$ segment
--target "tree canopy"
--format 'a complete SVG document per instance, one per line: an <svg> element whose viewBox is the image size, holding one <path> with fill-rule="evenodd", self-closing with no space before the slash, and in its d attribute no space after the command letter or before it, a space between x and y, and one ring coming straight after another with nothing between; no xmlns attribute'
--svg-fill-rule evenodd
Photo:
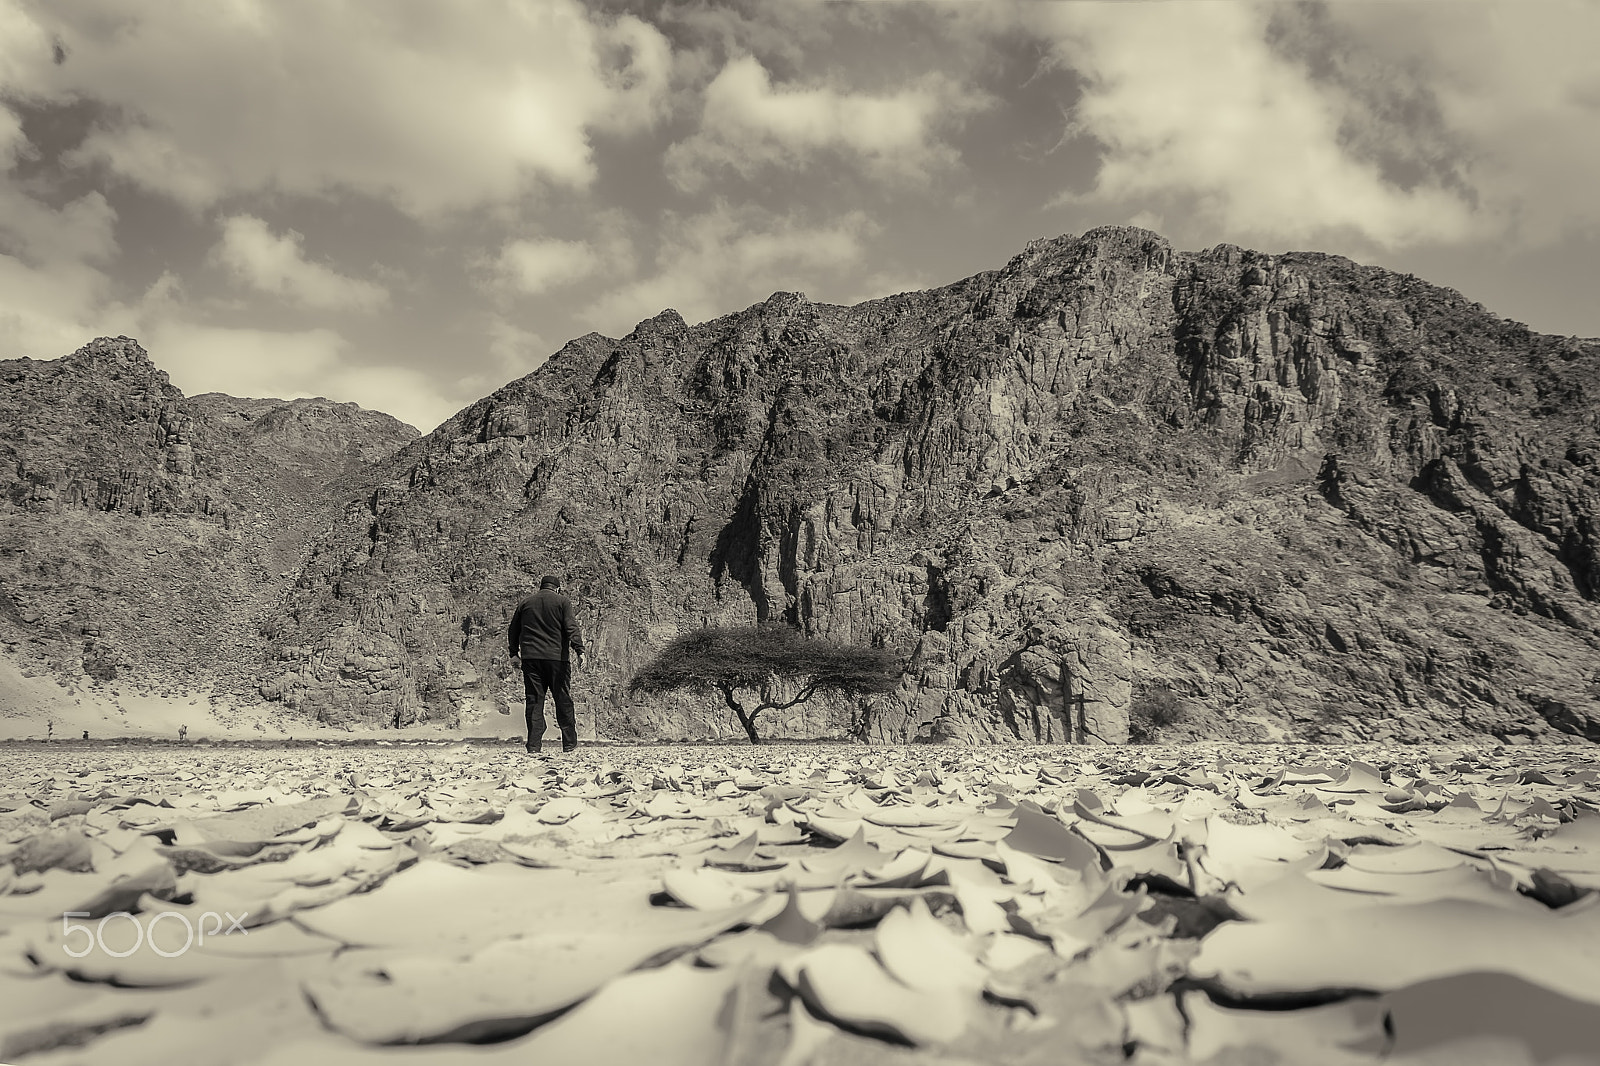
<svg viewBox="0 0 1600 1066"><path fill-rule="evenodd" d="M899 682L904 669L891 649L853 645L806 637L788 626L768 625L743 627L709 627L682 634L668 643L630 680L631 693L657 693L683 689L713 689L721 691L754 745L761 742L754 722L764 711L788 709L807 700L820 691L836 691L865 694L891 691ZM793 680L801 686L794 697L783 702L767 696L772 684L779 680ZM756 689L760 698L750 707L735 694L739 689Z"/></svg>

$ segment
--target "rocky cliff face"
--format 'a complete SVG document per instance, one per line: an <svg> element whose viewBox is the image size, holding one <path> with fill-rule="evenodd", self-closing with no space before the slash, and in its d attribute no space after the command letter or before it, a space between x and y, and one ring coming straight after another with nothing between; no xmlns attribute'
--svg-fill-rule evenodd
<svg viewBox="0 0 1600 1066"><path fill-rule="evenodd" d="M324 720L402 725L422 719L466 720L509 701L502 632L512 604L546 569L565 573L596 652L580 687L580 720L611 736L734 736L738 726L711 700L629 701L626 677L684 626L781 618L813 634L905 648L909 670L899 692L864 705L816 703L767 728L781 735L859 735L876 740L1124 741L1141 693L1167 686L1190 708L1164 736L1431 740L1483 732L1515 740L1600 732L1600 344L1540 336L1426 282L1318 254L1267 256L1228 246L1184 254L1147 230L1116 228L1032 244L1004 268L940 289L836 308L783 292L743 312L692 327L668 310L619 341L591 334L370 469L370 481L313 549L269 625L260 692Z"/></svg>
<svg viewBox="0 0 1600 1066"><path fill-rule="evenodd" d="M418 433L389 416L323 400L244 400L213 394L187 399L129 338L102 338L61 359L0 361L0 635L12 653L67 680L131 678L180 690L202 679L252 697L261 663L260 626L344 497L336 479L358 473L366 457L389 454Z"/></svg>
<svg viewBox="0 0 1600 1066"><path fill-rule="evenodd" d="M1425 282L1313 253L1270 257L1226 246L1182 254L1148 231L1117 228L1033 244L1004 268L945 288L840 308L781 293L741 313L692 327L668 310L619 341L590 334L422 438L389 417L330 402L184 398L129 339L103 339L62 360L0 362L0 636L14 653L75 680L130 675L179 688L203 680L342 723L474 722L518 700L502 651L509 607L548 569L566 574L595 651L579 684L583 725L613 736L700 738L737 735L737 724L711 699L629 700L627 676L682 627L780 618L814 634L904 649L908 674L899 692L864 703L816 701L765 727L777 735L913 740L1123 741L1144 695L1169 688L1189 709L1162 737L1428 740L1487 733L1513 741L1600 735L1600 343L1539 336Z"/></svg>

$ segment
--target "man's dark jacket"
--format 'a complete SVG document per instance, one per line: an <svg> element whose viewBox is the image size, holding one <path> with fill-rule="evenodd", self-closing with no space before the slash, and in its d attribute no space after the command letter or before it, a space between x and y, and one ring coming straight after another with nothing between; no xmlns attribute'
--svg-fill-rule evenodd
<svg viewBox="0 0 1600 1066"><path fill-rule="evenodd" d="M571 601L556 589L541 589L520 602L511 619L508 635L510 653L531 659L568 660L568 647L581 654L584 648L581 630Z"/></svg>

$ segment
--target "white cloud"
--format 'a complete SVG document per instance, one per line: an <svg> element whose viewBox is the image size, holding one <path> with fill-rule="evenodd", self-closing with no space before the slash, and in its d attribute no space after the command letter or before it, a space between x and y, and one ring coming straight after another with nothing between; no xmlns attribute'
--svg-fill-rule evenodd
<svg viewBox="0 0 1600 1066"><path fill-rule="evenodd" d="M273 234L264 220L244 213L223 219L223 238L211 253L235 278L254 289L312 308L372 310L388 300L388 291L376 284L343 276L325 265L306 260L302 246L303 235L291 229L283 237Z"/></svg>
<svg viewBox="0 0 1600 1066"><path fill-rule="evenodd" d="M94 318L109 298L113 284L103 268L117 253L114 230L117 215L100 192L90 192L57 208L39 199L15 179L12 165L30 149L12 112L0 106L0 358L53 358L77 349L87 339L81 325ZM4 28L4 15L0 13L0 31Z"/></svg>
<svg viewBox="0 0 1600 1066"><path fill-rule="evenodd" d="M701 215L685 216L668 215L662 224L654 271L603 296L582 315L601 331L618 337L630 331L633 325L668 308L676 309L688 322L701 321L742 308L779 290L805 291L813 298L823 298L842 287L841 275L854 273L866 253L861 239L876 232L876 227L862 212L853 212L824 225L810 225L792 216L772 216L756 210L721 207Z"/></svg>
<svg viewBox="0 0 1600 1066"><path fill-rule="evenodd" d="M7 6L0 30L13 29L20 43L0 44L0 89L34 100L90 99L112 107L75 156L198 209L235 194L268 191L318 196L348 189L388 200L415 215L512 200L537 180L582 187L594 177L590 132L638 130L660 115L671 66L670 46L656 30L630 15L607 21L573 0L497 0L470 8L421 2L341 3L324 0L184 0L131 6L118 0L79 0L70 4ZM65 45L65 62L50 62L54 39Z"/></svg>
<svg viewBox="0 0 1600 1066"><path fill-rule="evenodd" d="M25 137L18 114L0 104L0 253L18 256L34 264L51 263L106 262L117 253L114 231L116 214L100 191L90 191L57 208L34 195L34 190L16 179L16 164L35 150Z"/></svg>
<svg viewBox="0 0 1600 1066"><path fill-rule="evenodd" d="M31 269L12 257L0 256L0 359L24 355L49 360L71 353L95 336L129 335L139 339L156 363L187 396L214 391L240 396L295 398L319 395L389 413L427 432L461 406L445 396L426 374L406 367L351 364L347 339L332 329L290 331L215 326L199 321L177 277L164 273L136 302L122 303L107 299L105 276L80 264L52 264L48 269Z"/></svg>
<svg viewBox="0 0 1600 1066"><path fill-rule="evenodd" d="M1595 59L1595 43L1600 40L1600 3L1547 0L1541 3L1483 3L1452 5L1441 10L1425 4L1328 4L1328 19L1389 76L1412 82L1438 112L1438 119L1459 150L1461 172L1480 201L1480 212L1525 244L1551 243L1577 232L1600 230L1600 91L1600 66Z"/></svg>
<svg viewBox="0 0 1600 1066"><path fill-rule="evenodd" d="M6 87L10 96L25 96L20 87L38 83L53 60L52 39L32 14L15 0L0 0L0 87ZM0 107L0 128L4 127L5 108Z"/></svg>
<svg viewBox="0 0 1600 1066"><path fill-rule="evenodd" d="M1087 84L1073 114L1075 131L1090 134L1105 147L1095 187L1087 196L1062 196L1063 201L1085 200L1153 211L1170 203L1194 208L1203 220L1239 237L1298 243L1355 234L1384 248L1428 240L1461 241L1482 231L1469 205L1456 191L1424 182L1406 189L1386 179L1377 162L1354 157L1341 142L1342 99L1314 84L1304 69L1273 51L1265 36L1267 9L1227 0L1192 0L1179 4L1056 4L1027 9L1037 28L1049 38L1060 59L1082 74Z"/></svg>
<svg viewBox="0 0 1600 1066"><path fill-rule="evenodd" d="M285 330L217 326L198 321L179 280L168 273L157 281L130 312L125 332L140 338L156 365L167 371L173 383L188 395L217 391L237 396L291 399L320 396L392 414L427 433L456 409L425 373L402 366L351 364L348 339L333 329Z"/></svg>
<svg viewBox="0 0 1600 1066"><path fill-rule="evenodd" d="M216 391L244 397L276 397L288 399L322 394L320 384L339 364L347 342L338 332L328 329L285 331L207 326L179 317L161 317L145 325L142 339L153 360L171 376L173 383L189 395Z"/></svg>
<svg viewBox="0 0 1600 1066"><path fill-rule="evenodd" d="M1148 210L1142 210L1135 213L1127 219L1127 225L1143 228L1160 234L1163 230L1164 219L1162 215Z"/></svg>
<svg viewBox="0 0 1600 1066"><path fill-rule="evenodd" d="M388 366L351 366L341 368L321 380L318 385L319 393L343 402L354 401L369 409L385 412L427 433L466 405L441 395L436 383L427 375L411 368Z"/></svg>
<svg viewBox="0 0 1600 1066"><path fill-rule="evenodd" d="M8 108L0 105L0 169L9 170L31 147L23 131L20 116Z"/></svg>
<svg viewBox="0 0 1600 1066"><path fill-rule="evenodd" d="M109 284L104 274L81 263L51 264L41 267L30 265L15 257L0 254L0 359L19 358L51 359L74 351L96 334L88 323L96 321ZM112 334L120 330L101 330Z"/></svg>
<svg viewBox="0 0 1600 1066"><path fill-rule="evenodd" d="M65 260L106 263L118 254L114 231L116 213L101 193L93 191L67 203L57 210L50 210L31 219L33 204L23 211L20 204L7 205L8 210L16 209L5 225L17 227L23 235L25 245L43 261Z"/></svg>
<svg viewBox="0 0 1600 1066"><path fill-rule="evenodd" d="M492 266L497 285L525 294L535 294L581 280L600 269L603 259L588 242L550 239L520 239L507 242Z"/></svg>
<svg viewBox="0 0 1600 1066"><path fill-rule="evenodd" d="M552 352L552 347L538 334L515 324L498 314L490 314L485 327L490 367L457 378L453 385L457 394L475 399L491 393L509 381L523 377L544 363Z"/></svg>
<svg viewBox="0 0 1600 1066"><path fill-rule="evenodd" d="M334 330L279 331L202 325L180 317L162 317L143 323L144 345L157 365L168 372L174 384L189 395L218 391L237 396L295 398L321 396L340 402L355 402L366 408L386 412L428 433L457 409L424 373L407 367L352 365L346 361L347 340Z"/></svg>
<svg viewBox="0 0 1600 1066"><path fill-rule="evenodd" d="M489 342L488 351L497 369L513 378L525 375L546 359L551 352L545 340L535 332L521 327L497 315L491 317L488 329ZM494 382L488 392L504 384L502 380Z"/></svg>
<svg viewBox="0 0 1600 1066"><path fill-rule="evenodd" d="M669 176L682 190L698 189L718 170L731 170L748 177L767 167L798 168L809 164L825 153L836 153L880 178L921 181L934 169L954 163L956 153L937 139L940 128L957 122L986 103L942 75L929 74L897 92L877 96L844 91L829 85L805 87L774 87L768 72L757 59L747 56L730 61L705 89L703 112L698 132L667 150L666 163Z"/></svg>
<svg viewBox="0 0 1600 1066"><path fill-rule="evenodd" d="M847 306L909 292L921 291L939 284L922 273L913 271L891 270L873 273L863 279L837 301Z"/></svg>

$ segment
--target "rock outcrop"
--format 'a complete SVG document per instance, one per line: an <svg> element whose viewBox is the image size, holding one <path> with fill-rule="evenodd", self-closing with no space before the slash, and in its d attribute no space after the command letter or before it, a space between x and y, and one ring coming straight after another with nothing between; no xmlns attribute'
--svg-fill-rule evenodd
<svg viewBox="0 0 1600 1066"><path fill-rule="evenodd" d="M780 619L816 635L903 648L909 668L901 691L866 705L816 704L779 726L779 735L855 735L879 741L1124 741L1139 693L1169 686L1190 709L1164 736L1421 740L1488 732L1512 741L1563 734L1600 740L1599 344L1540 336L1422 281L1318 254L1267 256L1227 246L1183 254L1149 231L1116 227L1032 244L1003 269L936 290L836 308L783 292L745 311L692 327L667 310L619 341L590 334L375 467L373 485L310 556L273 631L264 693L326 720L395 723L464 715L509 702L501 632L511 602L546 569L567 574L594 646L579 718L604 735L657 737L732 736L737 726L713 701L635 702L623 694L628 674L682 627Z"/></svg>
<svg viewBox="0 0 1600 1066"><path fill-rule="evenodd" d="M337 479L359 473L365 458L388 455L418 433L385 414L321 400L242 400L215 394L186 399L134 340L104 337L61 359L0 361L0 618L0 635L12 653L71 682L122 678L178 691L202 681L253 698L261 659L260 629L344 496Z"/></svg>
<svg viewBox="0 0 1600 1066"><path fill-rule="evenodd" d="M854 736L873 741L1123 742L1149 693L1171 691L1186 713L1161 727L1161 738L1433 741L1488 733L1510 742L1600 735L1600 343L1542 336L1424 281L1318 254L1264 255L1226 246L1185 254L1148 231L1119 227L1034 243L1003 268L939 289L837 308L784 292L744 311L692 327L667 310L618 340L592 334L383 459L320 436L323 412L204 397L180 403L130 377L118 401L72 415L145 426L137 455L106 451L94 481L33 458L17 467L10 522L59 522L64 494L112 513L193 514L211 535L237 536L246 502L216 472L224 450L294 478L343 463L298 524L230 559L266 553L253 661L238 663L261 695L325 722L398 726L429 719L472 726L520 699L503 653L509 608L546 570L564 573L591 640L590 669L578 679L581 728L620 738L735 738L739 726L713 698L630 699L627 677L684 627L781 619L813 635L900 648L908 669L899 691L867 701L814 701L765 726L776 736Z"/></svg>

